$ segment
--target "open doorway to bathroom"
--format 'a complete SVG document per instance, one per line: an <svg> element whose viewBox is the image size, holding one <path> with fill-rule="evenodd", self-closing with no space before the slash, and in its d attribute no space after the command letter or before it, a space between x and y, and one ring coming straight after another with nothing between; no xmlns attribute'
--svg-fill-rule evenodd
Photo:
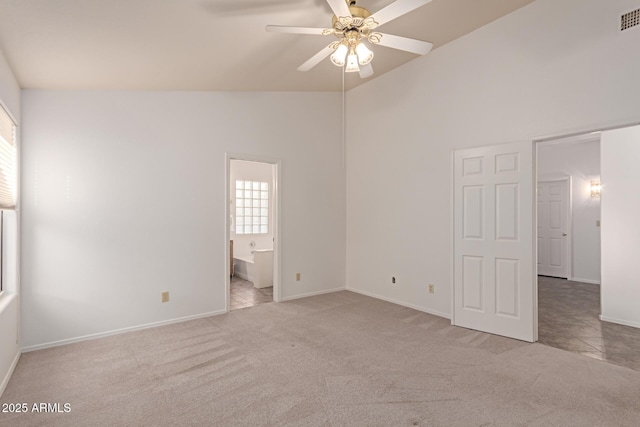
<svg viewBox="0 0 640 427"><path fill-rule="evenodd" d="M228 251L229 277L228 310L234 310L250 307L274 301L274 289L276 289L277 257L277 181L278 164L233 156L228 159L228 240L229 244Z"/></svg>

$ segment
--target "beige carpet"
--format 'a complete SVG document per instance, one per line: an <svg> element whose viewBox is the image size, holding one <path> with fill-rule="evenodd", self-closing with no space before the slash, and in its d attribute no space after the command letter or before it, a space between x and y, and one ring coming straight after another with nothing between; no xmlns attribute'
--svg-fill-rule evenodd
<svg viewBox="0 0 640 427"><path fill-rule="evenodd" d="M593 426L640 425L640 372L538 344L529 344L450 326L448 320L349 292L341 292L288 302L266 304L214 317L24 354L0 402L37 402L71 404L71 413L0 414L0 425L97 426L247 425L308 426L516 426Z"/></svg>

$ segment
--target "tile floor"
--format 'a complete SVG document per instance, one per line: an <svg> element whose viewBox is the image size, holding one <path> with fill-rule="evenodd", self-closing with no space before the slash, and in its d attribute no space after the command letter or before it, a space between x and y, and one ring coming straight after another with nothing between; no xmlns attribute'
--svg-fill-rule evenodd
<svg viewBox="0 0 640 427"><path fill-rule="evenodd" d="M268 303L273 301L273 287L258 289L253 286L253 283L235 276L233 276L231 280L231 310L255 306L259 304Z"/></svg>
<svg viewBox="0 0 640 427"><path fill-rule="evenodd" d="M587 356L640 371L640 329L607 322L601 322L598 317L600 313L600 285L569 281L561 279L539 276L538 280L539 308L539 342L549 346L583 354Z"/></svg>

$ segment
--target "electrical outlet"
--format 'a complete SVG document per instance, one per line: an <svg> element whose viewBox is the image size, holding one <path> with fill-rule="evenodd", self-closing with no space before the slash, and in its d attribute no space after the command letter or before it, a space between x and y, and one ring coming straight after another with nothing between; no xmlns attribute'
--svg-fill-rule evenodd
<svg viewBox="0 0 640 427"><path fill-rule="evenodd" d="M300 281L301 279L301 275L300 273L296 273L296 281Z"/></svg>
<svg viewBox="0 0 640 427"><path fill-rule="evenodd" d="M167 291L163 292L162 293L162 302L164 303L169 301L169 292Z"/></svg>
<svg viewBox="0 0 640 427"><path fill-rule="evenodd" d="M392 277L391 283L394 284L396 284L397 283L396 278L397 277Z"/></svg>
<svg viewBox="0 0 640 427"><path fill-rule="evenodd" d="M434 294L435 289L433 288L435 288L434 284L429 284L428 287L428 292L432 294Z"/></svg>

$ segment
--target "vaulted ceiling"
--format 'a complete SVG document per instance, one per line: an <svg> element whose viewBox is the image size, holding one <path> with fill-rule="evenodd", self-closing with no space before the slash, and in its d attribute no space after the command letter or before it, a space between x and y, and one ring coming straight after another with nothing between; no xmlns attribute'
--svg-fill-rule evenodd
<svg viewBox="0 0 640 427"><path fill-rule="evenodd" d="M324 0L0 0L0 45L22 88L73 89L262 91L333 91L342 89L342 71L327 59L307 73L297 71L297 67L329 43L332 36L295 35L267 33L264 28L268 24L319 27L331 27L332 11ZM415 11L381 27L384 32L433 42L435 49L528 4L534 0L434 0ZM374 46L374 78L416 58L415 54ZM360 0L357 4L374 12L390 4L394 0ZM356 74L346 74L346 87L351 88L363 82Z"/></svg>

